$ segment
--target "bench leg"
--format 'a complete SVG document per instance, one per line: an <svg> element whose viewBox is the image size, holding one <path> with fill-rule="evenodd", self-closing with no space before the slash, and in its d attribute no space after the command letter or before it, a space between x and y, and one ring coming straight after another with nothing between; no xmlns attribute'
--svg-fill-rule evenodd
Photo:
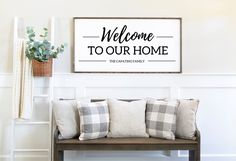
<svg viewBox="0 0 236 161"><path fill-rule="evenodd" d="M59 151L55 150L54 153L54 161L64 161L64 152L63 151Z"/></svg>
<svg viewBox="0 0 236 161"><path fill-rule="evenodd" d="M189 161L200 161L200 150L189 150Z"/></svg>

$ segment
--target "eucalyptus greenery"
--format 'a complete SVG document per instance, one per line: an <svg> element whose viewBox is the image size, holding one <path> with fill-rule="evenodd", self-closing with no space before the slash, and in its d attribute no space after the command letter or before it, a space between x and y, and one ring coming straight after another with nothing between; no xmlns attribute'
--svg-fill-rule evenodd
<svg viewBox="0 0 236 161"><path fill-rule="evenodd" d="M38 35L41 37L41 40L36 40L35 37L36 35L34 30L33 27L27 27L27 32L28 40L26 43L26 52L25 50L26 55L30 60L34 59L40 62L45 62L49 60L51 58L57 58L58 54L63 52L64 50L64 45L60 45L59 47L55 48L48 39L48 29L46 28L42 29L44 30L44 33L42 35Z"/></svg>

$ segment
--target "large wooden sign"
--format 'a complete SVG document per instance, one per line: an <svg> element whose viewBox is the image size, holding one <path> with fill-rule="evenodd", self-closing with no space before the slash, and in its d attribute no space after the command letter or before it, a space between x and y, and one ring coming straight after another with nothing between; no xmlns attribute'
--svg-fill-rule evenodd
<svg viewBox="0 0 236 161"><path fill-rule="evenodd" d="M74 68L75 72L110 72L133 73L137 73L141 72L148 73L167 73L171 72L176 73L181 73L181 18L74 18Z"/></svg>

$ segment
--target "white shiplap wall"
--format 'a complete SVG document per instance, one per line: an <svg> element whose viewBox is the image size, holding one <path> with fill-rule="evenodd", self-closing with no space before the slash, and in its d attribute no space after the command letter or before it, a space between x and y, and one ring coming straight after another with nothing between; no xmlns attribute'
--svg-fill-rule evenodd
<svg viewBox="0 0 236 161"><path fill-rule="evenodd" d="M167 97L176 98L196 98L201 99L197 116L197 121L202 137L202 161L236 161L236 130L235 126L236 118L234 116L236 112L236 74L54 74L54 98L76 98L80 97L103 98L111 97L120 98L139 98L148 97L163 98ZM65 154L66 161L85 160L103 160L107 161L112 160L126 160L128 161L135 160L139 161L144 160L150 161L158 159L164 161L171 160L182 161L187 160L186 156L187 152L172 152L170 157L157 155L153 152L71 152ZM0 109L0 161L8 161L10 152L10 141L11 103L11 88L12 74L0 74L0 100L1 104ZM44 148L48 146L46 141L47 134L43 133L45 127L42 125L35 127L23 127L17 131L16 146L28 148L39 147ZM43 161L47 159L45 153L21 153L16 155L17 161L38 160ZM38 102L35 111L34 119L46 119L47 113L45 107L42 102ZM37 90L42 92L47 88L43 79L39 79L36 86Z"/></svg>

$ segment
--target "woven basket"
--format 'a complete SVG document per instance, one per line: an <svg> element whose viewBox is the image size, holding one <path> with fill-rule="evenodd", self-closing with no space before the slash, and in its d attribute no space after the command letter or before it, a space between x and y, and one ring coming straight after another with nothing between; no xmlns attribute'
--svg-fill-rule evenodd
<svg viewBox="0 0 236 161"><path fill-rule="evenodd" d="M46 62L40 62L36 60L32 60L33 72L33 76L44 77L51 77L52 75L52 61L53 63L52 59L50 59Z"/></svg>

